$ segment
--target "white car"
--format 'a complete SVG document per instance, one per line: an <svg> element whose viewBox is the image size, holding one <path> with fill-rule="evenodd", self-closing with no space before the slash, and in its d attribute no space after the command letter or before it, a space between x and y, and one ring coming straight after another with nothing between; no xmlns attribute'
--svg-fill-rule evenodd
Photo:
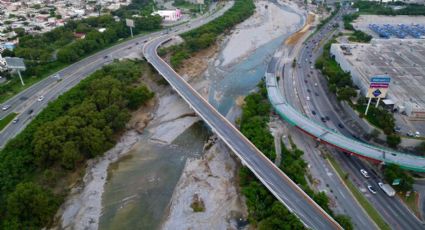
<svg viewBox="0 0 425 230"><path fill-rule="evenodd" d="M319 85L316 83L314 83L314 86L317 87Z"/></svg>
<svg viewBox="0 0 425 230"><path fill-rule="evenodd" d="M9 105L4 105L2 108L3 112L4 111L8 110L11 106Z"/></svg>
<svg viewBox="0 0 425 230"><path fill-rule="evenodd" d="M378 192L370 185L367 186L367 187L369 191L373 194L376 194Z"/></svg>
<svg viewBox="0 0 425 230"><path fill-rule="evenodd" d="M383 189L383 185L385 185L381 182L378 182L378 186L382 189Z"/></svg>
<svg viewBox="0 0 425 230"><path fill-rule="evenodd" d="M306 97L307 101L310 101L310 97L308 96Z"/></svg>
<svg viewBox="0 0 425 230"><path fill-rule="evenodd" d="M40 102L44 100L44 96L41 96L36 100Z"/></svg>
<svg viewBox="0 0 425 230"><path fill-rule="evenodd" d="M19 118L14 118L16 119L13 119L12 123L15 124L19 121Z"/></svg>
<svg viewBox="0 0 425 230"><path fill-rule="evenodd" d="M420 132L418 131L415 132L415 137L419 138L420 136Z"/></svg>
<svg viewBox="0 0 425 230"><path fill-rule="evenodd" d="M363 169L360 169L361 174L366 178L367 178L371 177L369 176L367 171Z"/></svg>

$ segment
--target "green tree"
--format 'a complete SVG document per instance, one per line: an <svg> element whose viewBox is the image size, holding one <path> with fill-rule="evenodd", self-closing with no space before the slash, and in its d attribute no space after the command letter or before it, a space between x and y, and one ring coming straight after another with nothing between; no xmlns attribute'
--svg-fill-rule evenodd
<svg viewBox="0 0 425 230"><path fill-rule="evenodd" d="M401 137L399 135L395 134L388 134L386 140L388 145L393 148L397 148L397 147L401 142Z"/></svg>
<svg viewBox="0 0 425 230"><path fill-rule="evenodd" d="M59 204L58 199L48 190L46 190L36 184L31 182L21 183L17 185L15 191L10 194L7 199L7 212L6 219L4 222L5 229L38 229L49 225L52 216L56 211Z"/></svg>
<svg viewBox="0 0 425 230"><path fill-rule="evenodd" d="M342 226L343 229L348 230L353 230L354 228L354 226L353 225L350 217L346 215L337 215L333 218Z"/></svg>

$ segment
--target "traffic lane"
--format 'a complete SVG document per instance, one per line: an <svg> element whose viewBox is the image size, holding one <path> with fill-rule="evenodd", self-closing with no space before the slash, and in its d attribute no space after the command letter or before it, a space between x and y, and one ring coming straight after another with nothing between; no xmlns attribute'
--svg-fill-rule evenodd
<svg viewBox="0 0 425 230"><path fill-rule="evenodd" d="M313 139L305 139L303 145L306 149L306 156L309 156L314 166L311 167L315 168L320 173L320 177L323 181L329 188L332 192L330 193L336 198L336 202L340 204L340 208L344 211L339 214L344 214L350 216L354 225L356 229L370 229L374 228L374 224L348 191L344 184L343 184L341 180L333 171L328 163L323 159L321 155L317 153L318 149L314 146ZM299 132L296 132L295 137L304 138L299 135L305 135ZM294 132L292 135L294 136Z"/></svg>
<svg viewBox="0 0 425 230"><path fill-rule="evenodd" d="M267 187L279 189L280 192L276 194L280 200L293 207L303 203L302 207L307 207L312 205L317 209L305 209L297 210L298 216L304 220L308 226L320 229L326 228L334 228L336 225L327 218L317 218L323 215L323 214L315 203L310 204L311 200L309 197L299 198L299 195L288 200L286 196L292 196L301 192L295 188L290 188L293 182L289 180L284 183L281 182L285 177L283 173L278 169L279 173L273 172L276 169L273 163L272 163L260 153L258 153L251 143L246 141L244 137L224 118L213 108L204 101L200 95L182 86L186 84L177 74L155 58L150 61L169 82L175 87L179 87L178 91L187 101L192 100L192 106L199 109L198 115L206 117L212 128L223 137L225 142L231 140L230 148L236 150L235 154L240 154L242 158L260 179L266 178L272 183L265 183ZM156 54L151 52L147 58ZM309 217L316 216L313 220ZM282 185L289 183L290 186ZM280 197L279 194L286 194Z"/></svg>
<svg viewBox="0 0 425 230"><path fill-rule="evenodd" d="M354 179L352 180L357 186L363 185L365 190L367 190L367 194L365 196L375 207L381 215L389 224L397 229L421 229L421 224L404 206L398 199L389 197L380 189L376 182L382 181L376 177L370 168L365 166L356 156L351 156L348 154L340 154L343 165L351 171L350 176ZM360 173L360 169L364 169L368 171L370 178L366 178ZM377 194L373 194L367 189L367 185L371 185L377 190Z"/></svg>
<svg viewBox="0 0 425 230"><path fill-rule="evenodd" d="M371 199L376 199L378 203L385 207L385 208L393 213L393 216L397 216L399 221L404 229L408 228L411 229L415 229L414 227L422 224L422 222L418 220L414 214L410 211L398 197L390 197L383 191L382 191L378 185L378 182L382 182L382 180L373 170L366 166L366 164L356 157L351 159L358 169L359 167L368 170L370 178L367 178L368 183L379 190Z"/></svg>

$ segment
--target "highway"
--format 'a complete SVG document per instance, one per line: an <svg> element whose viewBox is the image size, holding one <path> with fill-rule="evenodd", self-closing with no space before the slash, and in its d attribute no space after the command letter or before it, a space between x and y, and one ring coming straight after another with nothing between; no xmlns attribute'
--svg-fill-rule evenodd
<svg viewBox="0 0 425 230"><path fill-rule="evenodd" d="M143 36L139 36L106 49L98 52L57 72L33 85L13 97L2 104L11 106L7 111L0 111L0 120L12 112L18 113L17 119L19 119L17 123L11 123L0 132L0 149L12 138L24 129L33 118L47 106L48 102L53 100L79 83L83 79L103 66L110 63L115 59L119 59L135 53L141 55L142 51L141 49L144 43L153 38L166 33L166 29ZM183 32L206 23L221 15L233 5L233 2L228 2L223 8L211 14L206 14L187 23L173 27L174 32ZM41 96L45 96L43 101L36 101ZM62 78L59 81L55 76Z"/></svg>
<svg viewBox="0 0 425 230"><path fill-rule="evenodd" d="M356 131L360 130L349 118L342 113L334 96L329 93L323 76L317 70L310 68L321 53L323 46L333 34L339 33L331 26L326 26L313 36L303 46L297 58L299 65L291 71L289 64L285 70L285 76L280 84L283 94L291 105L298 110L303 112L311 119L321 123L325 126L347 136L362 136ZM335 157L345 171L349 173L350 180L360 189L381 215L390 225L393 229L420 229L423 227L421 221L416 218L398 197L390 198L378 187L377 183L382 181L376 173L362 161L353 155L330 150L337 153L332 155ZM352 215L352 210L348 209L347 211L353 219L353 222L358 229L364 229L363 221L356 216L360 214ZM371 178L364 178L358 170L365 169L370 173ZM377 190L377 194L371 194L367 189L367 185L371 185ZM329 23L339 23L341 28L340 18L337 17ZM321 122L322 117L330 117L326 122ZM341 189L337 187L331 187L334 191ZM322 180L327 177L322 173ZM306 99L310 96L310 100Z"/></svg>
<svg viewBox="0 0 425 230"><path fill-rule="evenodd" d="M197 92L174 71L171 67L158 56L156 50L163 43L169 40L169 36L165 36L149 41L145 46L143 52L145 57L170 84L191 107L211 128L227 145L270 191L277 198L292 212L299 217L303 224L309 228L318 229L342 229L338 224L291 180L266 157L248 140L224 117Z"/></svg>
<svg viewBox="0 0 425 230"><path fill-rule="evenodd" d="M317 45L320 40L319 38L308 41L301 53L305 52L297 61L300 65L299 72L308 77L304 81L302 88L296 90L296 78L291 81L284 77L288 72L286 68L280 67L275 73L275 65L279 64L278 59L272 60L273 64L269 67L268 74L266 73L268 87L270 90L269 97L276 111L288 122L296 126L305 132L317 138L322 142L329 144L341 150L372 159L398 165L406 169L421 172L425 172L425 158L411 155L371 145L346 136L348 133L344 130L342 132L337 132L337 127L328 128L323 124L321 120L311 119L305 116L302 112L310 113L313 115L313 110L308 110L305 103L295 105L290 103L290 98L300 98L300 91L304 91L309 98L320 97L326 97L327 93L323 92L319 95L318 90L323 82L312 78L313 70L312 52L317 50ZM330 113L334 111L335 116L331 117L335 120L340 120L337 126L344 123L339 116L339 113L327 108L333 108L329 100L325 100L317 109L324 113ZM282 96L278 88L280 83L285 89ZM278 84L274 75L280 76L284 79ZM331 119L330 114L319 118L327 120ZM325 26L325 30L332 31L331 25ZM318 36L324 36L325 32L318 32ZM288 54L283 53L284 58L288 59ZM308 90L306 87L308 83L311 86ZM302 100L309 101L306 96ZM302 77L297 76L298 80Z"/></svg>

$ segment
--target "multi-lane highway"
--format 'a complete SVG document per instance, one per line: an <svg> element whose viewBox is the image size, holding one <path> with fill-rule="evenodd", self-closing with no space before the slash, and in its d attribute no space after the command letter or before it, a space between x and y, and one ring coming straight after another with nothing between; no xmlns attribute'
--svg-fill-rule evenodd
<svg viewBox="0 0 425 230"><path fill-rule="evenodd" d="M343 134L349 136L354 135L359 136L359 134L354 132L353 123L343 115L337 105L336 99L330 95L326 88L326 83L320 73L311 68L317 57L321 54L321 50L332 34L338 33L338 30L331 26L335 23L340 23L340 13L334 20L330 21L329 25L324 27L308 40L305 43L297 56L298 66L291 70L290 64L284 69L283 80L279 82L279 86L283 90L282 94L286 97L288 103L295 108L303 112L311 119ZM347 154L339 153L334 155L343 168L350 174L350 180L363 191L365 195L378 211L391 226L396 229L422 229L422 224L397 197L393 198L388 197L384 192L380 190L377 184L381 180L372 169L363 162L354 156ZM352 214L353 210L348 209L347 211L353 219L354 224L359 225L357 228L364 229L364 220L359 219L357 215ZM368 185L372 185L377 190L377 194L372 194L366 189ZM358 170L365 169L370 173L370 178L365 178ZM339 200L346 208L347 198L343 202ZM320 119L323 117L330 117L324 122ZM334 191L341 189L338 187L331 187ZM277 73L282 72L282 67L276 72ZM322 175L322 179L326 179L326 174Z"/></svg>
<svg viewBox="0 0 425 230"><path fill-rule="evenodd" d="M321 121L309 118L298 111L306 110L305 102L295 107L288 102L288 98L299 98L300 93L294 90L285 90L283 95L277 90L278 82L271 79L278 75L285 75L285 68L280 70L284 73L276 72L273 65L268 80L269 88L273 91L271 97L272 103L279 114L288 122L298 127L305 132L315 137L322 142L329 144L344 151L348 152L387 163L399 165L404 168L420 172L425 172L425 158L378 147L361 142L336 131L338 127L328 128L319 123L332 119L328 115L320 117ZM313 50L321 46L319 38L309 41L301 52L302 54L298 62L300 66L300 73L310 76L313 72L314 65L311 58ZM319 94L317 89L321 87L318 79L306 78L299 91L305 91L306 95L304 99L308 101L315 97L326 97L325 93ZM337 119L341 119L333 109L329 100L325 100L325 107L319 106L317 109L322 111L326 108L331 108L332 111L324 111L333 113ZM325 26L324 30L317 33L319 37L326 35L326 30L331 31L332 25L335 21L331 20L331 23ZM287 89L294 88L296 85L295 79L291 82L287 82L288 79L283 76L282 77L286 82L283 86ZM315 116L316 110L309 110L308 112ZM279 64L277 59L272 61L275 65ZM308 89L307 86L308 81L312 87ZM342 121L337 126L342 127ZM335 17L340 18L341 14Z"/></svg>
<svg viewBox="0 0 425 230"><path fill-rule="evenodd" d="M119 59L135 53L141 55L144 42L166 33L170 30L165 30L152 33L148 35L138 37L101 51L80 61L73 64L33 85L15 96L3 103L3 105L10 105L9 109L5 111L0 111L0 120L12 112L18 113L18 122L9 124L6 128L0 131L0 148L2 148L7 142L21 131L40 111L47 106L48 102L53 100L79 83L83 79L106 64L110 63L115 59ZM233 5L233 2L228 2L223 8L211 14L206 14L201 17L184 24L175 27L171 30L179 33L183 32L208 22L221 15ZM45 96L43 101L36 101L41 96ZM60 77L59 81L56 76Z"/></svg>
<svg viewBox="0 0 425 230"><path fill-rule="evenodd" d="M197 92L174 71L171 67L158 56L156 50L163 43L169 39L168 35L149 41L145 46L143 52L145 57L170 84L180 95L195 111L212 129L233 151L241 160L274 195L292 212L297 215L300 219L307 227L315 229L340 229L340 225L336 222L291 180L266 157L248 140L224 117Z"/></svg>

